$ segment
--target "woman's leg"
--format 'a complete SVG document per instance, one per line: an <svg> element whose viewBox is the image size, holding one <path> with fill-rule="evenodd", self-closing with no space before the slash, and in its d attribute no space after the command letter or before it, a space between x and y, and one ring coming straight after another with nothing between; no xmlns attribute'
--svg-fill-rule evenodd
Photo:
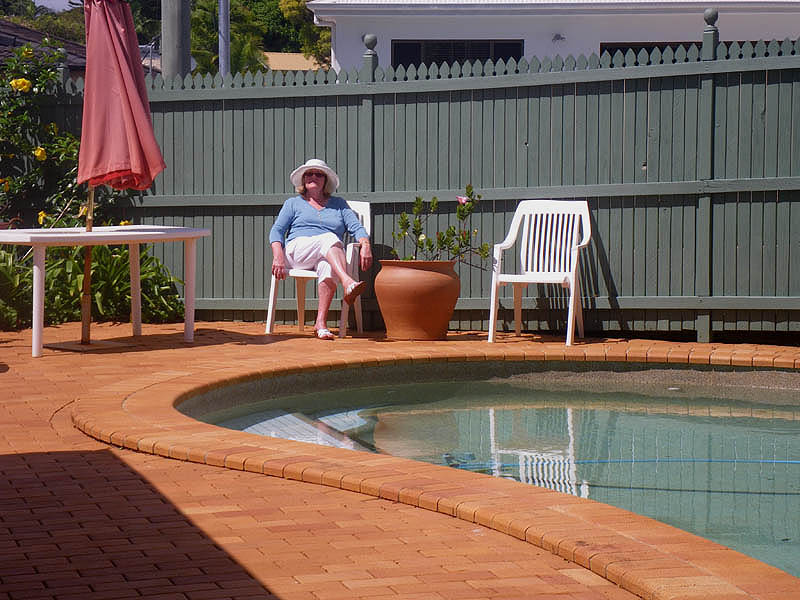
<svg viewBox="0 0 800 600"><path fill-rule="evenodd" d="M347 273L346 262L346 258L343 246L339 243L332 246L328 251L325 256L326 261L330 264L332 270L345 289L355 280Z"/></svg>
<svg viewBox="0 0 800 600"><path fill-rule="evenodd" d="M319 282L318 287L318 310L314 328L316 330L327 328L327 317L330 306L336 290L336 282L332 279L328 278Z"/></svg>

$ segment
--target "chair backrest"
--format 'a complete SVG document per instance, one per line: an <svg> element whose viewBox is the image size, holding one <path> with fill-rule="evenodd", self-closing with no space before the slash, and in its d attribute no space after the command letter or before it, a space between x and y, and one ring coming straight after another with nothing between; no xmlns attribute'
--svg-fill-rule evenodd
<svg viewBox="0 0 800 600"><path fill-rule="evenodd" d="M369 202L361 201L347 201L348 206L353 210L366 230L368 235L371 235L371 211Z"/></svg>
<svg viewBox="0 0 800 600"><path fill-rule="evenodd" d="M509 238L518 238L520 249L520 268L522 273L537 273L566 274L574 272L577 264L579 248L587 244L591 235L591 229L588 204L585 200L529 200L520 202L515 212L509 234Z"/></svg>

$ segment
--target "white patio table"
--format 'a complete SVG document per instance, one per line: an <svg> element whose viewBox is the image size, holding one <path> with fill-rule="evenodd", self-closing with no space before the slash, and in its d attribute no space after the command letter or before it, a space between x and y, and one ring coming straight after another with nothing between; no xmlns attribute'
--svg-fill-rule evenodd
<svg viewBox="0 0 800 600"><path fill-rule="evenodd" d="M173 241L184 241L184 302L185 308L184 341L193 342L194 332L195 272L196 268L196 239L211 235L211 230L205 229L172 226L128 225L94 227L89 233L83 228L23 229L9 230L0 230L0 244L32 246L34 259L33 278L32 357L41 357L43 345L45 256L47 247L66 246L128 245L129 251L131 290L131 323L134 337L141 334L140 244Z"/></svg>

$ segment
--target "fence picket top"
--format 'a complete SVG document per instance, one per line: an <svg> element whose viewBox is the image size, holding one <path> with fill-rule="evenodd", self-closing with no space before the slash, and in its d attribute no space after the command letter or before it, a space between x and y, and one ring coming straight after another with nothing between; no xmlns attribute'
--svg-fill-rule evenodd
<svg viewBox="0 0 800 600"><path fill-rule="evenodd" d="M540 73L549 73L554 69L552 68L553 62L550 57L545 57L542 61L540 68Z"/></svg>
<svg viewBox="0 0 800 600"><path fill-rule="evenodd" d="M753 49L754 57L761 58L767 56L767 45L763 40L759 40L756 44Z"/></svg>
<svg viewBox="0 0 800 600"><path fill-rule="evenodd" d="M754 45L748 41L741 45L741 57L744 59L748 59L753 57L754 51Z"/></svg>
<svg viewBox="0 0 800 600"><path fill-rule="evenodd" d="M578 57L575 63L575 70L581 70L579 71L588 70L589 60L585 55L581 54Z"/></svg>
<svg viewBox="0 0 800 600"><path fill-rule="evenodd" d="M642 48L639 51L636 57L636 66L644 66L648 65L650 60L650 56L646 49Z"/></svg>
<svg viewBox="0 0 800 600"><path fill-rule="evenodd" d="M264 71L260 70L259 69L254 76L253 81L253 86L256 87L263 87L264 85Z"/></svg>
<svg viewBox="0 0 800 600"><path fill-rule="evenodd" d="M243 79L243 86L246 87L253 87L255 82L255 78L254 74L250 71L248 70L245 74L244 78Z"/></svg>
<svg viewBox="0 0 800 600"><path fill-rule="evenodd" d="M649 64L653 65L657 65L662 64L663 60L663 54L659 48L654 48L650 54L648 58ZM641 52L640 55L641 57Z"/></svg>
<svg viewBox="0 0 800 600"><path fill-rule="evenodd" d="M222 76L220 72L218 72L214 75L213 80L213 87L215 88L219 88L223 85L223 80Z"/></svg>
<svg viewBox="0 0 800 600"><path fill-rule="evenodd" d="M495 74L495 63L491 59L487 59L483 64L483 68L482 71L484 76L490 76ZM476 65L481 65L480 61L476 61Z"/></svg>
<svg viewBox="0 0 800 600"><path fill-rule="evenodd" d="M517 62L517 72L521 74L527 74L530 70L530 63L523 57Z"/></svg>
<svg viewBox="0 0 800 600"><path fill-rule="evenodd" d="M625 55L619 49L614 52L612 59L612 65L611 63L612 68L620 68L626 66L626 60Z"/></svg>
<svg viewBox="0 0 800 600"><path fill-rule="evenodd" d="M506 62L501 58L495 62L494 67L494 75L506 75Z"/></svg>
<svg viewBox="0 0 800 600"><path fill-rule="evenodd" d="M776 40L771 40L767 45L767 52L769 56L780 56L782 53L782 48L780 43Z"/></svg>
<svg viewBox="0 0 800 600"><path fill-rule="evenodd" d="M687 54L687 62L696 62L700 61L701 53L700 48L698 44L691 44L688 49Z"/></svg>
<svg viewBox="0 0 800 600"><path fill-rule="evenodd" d="M674 52L670 46L666 47L661 56L661 64L675 64L675 56Z"/></svg>
<svg viewBox="0 0 800 600"><path fill-rule="evenodd" d="M183 89L193 89L194 78L193 77L191 73L187 73L183 79L182 84Z"/></svg>
<svg viewBox="0 0 800 600"><path fill-rule="evenodd" d="M566 57L564 61L563 70L568 71L576 71L577 62L575 58L571 54Z"/></svg>
<svg viewBox="0 0 800 600"><path fill-rule="evenodd" d="M211 89L212 88L214 84L214 80L213 76L209 73L208 73L202 78L203 83L203 87L207 89Z"/></svg>
<svg viewBox="0 0 800 600"><path fill-rule="evenodd" d="M348 77L347 78L347 83L350 84L355 84L359 82L358 71L356 68L354 68L347 72Z"/></svg>
<svg viewBox="0 0 800 600"><path fill-rule="evenodd" d="M792 41L788 38L787 38L780 43L780 52L782 56L789 56L793 54L793 45Z"/></svg>
<svg viewBox="0 0 800 600"><path fill-rule="evenodd" d="M428 70L427 79L438 79L439 77L439 67L434 63L432 64L431 64Z"/></svg>

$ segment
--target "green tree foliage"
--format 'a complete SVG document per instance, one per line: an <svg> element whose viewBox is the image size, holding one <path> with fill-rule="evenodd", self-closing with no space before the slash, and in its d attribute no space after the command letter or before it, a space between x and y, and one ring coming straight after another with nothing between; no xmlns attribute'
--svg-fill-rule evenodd
<svg viewBox="0 0 800 600"><path fill-rule="evenodd" d="M0 0L0 15L11 16L34 17L37 11L37 8L33 0Z"/></svg>
<svg viewBox="0 0 800 600"><path fill-rule="evenodd" d="M87 194L86 186L76 184L79 139L71 133L62 130L46 117L53 103L53 97L61 92L59 70L64 55L45 40L40 48L35 50L30 46L17 47L8 59L0 65L0 221L11 221L29 226L80 226L80 206ZM48 324L80 319L80 294L83 278L82 250L75 248L54 248L49 250L45 286ZM128 271L128 250L99 247L93 252L92 277L93 312L95 319L126 320L130 310L130 283L120 275ZM30 326L32 294L32 253L16 247L0 247L0 329ZM143 319L150 322L176 321L181 319L183 308L178 298L175 281L157 260L142 253ZM121 204L130 201L128 192L109 191L105 186L96 188L97 222L108 222Z"/></svg>
<svg viewBox="0 0 800 600"><path fill-rule="evenodd" d="M32 15L11 16L9 20L53 37L71 41L81 44L85 44L85 25L83 8L75 8L57 13L53 13L47 9L39 10L44 7L37 7L37 13Z"/></svg>
<svg viewBox="0 0 800 600"><path fill-rule="evenodd" d="M261 31L264 51L299 52L301 48L299 35L296 28L283 14L279 6L279 0L245 0L245 4L250 8L255 19L255 23Z"/></svg>
<svg viewBox="0 0 800 600"><path fill-rule="evenodd" d="M45 118L51 96L57 92L59 81L59 68L64 56L45 39L41 48L35 51L31 46L18 47L0 68L0 220L9 220L18 216L28 221L38 211L53 212L66 201L77 212L79 203L76 179L79 142L72 133L60 131L56 124Z"/></svg>
<svg viewBox="0 0 800 600"><path fill-rule="evenodd" d="M139 44L148 44L161 34L161 0L127 0L130 6Z"/></svg>
<svg viewBox="0 0 800 600"><path fill-rule="evenodd" d="M331 51L331 32L329 28L316 26L313 22L313 15L306 5L306 0L278 0L281 11L288 21L297 28L301 49L306 57L312 57L320 64L326 67L330 65Z"/></svg>
<svg viewBox="0 0 800 600"><path fill-rule="evenodd" d="M240 0L230 0L230 73L256 71L263 68L264 62L262 47L261 32L249 8ZM194 0L191 17L191 53L197 63L195 73L204 74L208 73L215 74L219 69L218 42L218 0Z"/></svg>

